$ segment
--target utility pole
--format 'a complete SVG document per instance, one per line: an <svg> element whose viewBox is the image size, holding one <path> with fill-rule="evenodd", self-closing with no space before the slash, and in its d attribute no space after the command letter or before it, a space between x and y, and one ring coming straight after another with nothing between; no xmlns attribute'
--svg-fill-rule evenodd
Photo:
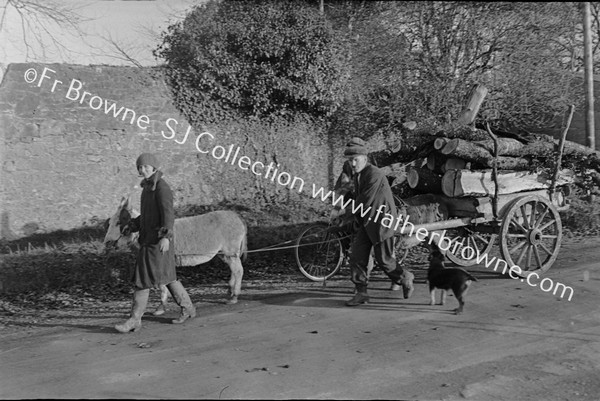
<svg viewBox="0 0 600 401"><path fill-rule="evenodd" d="M590 2L583 2L583 14L584 19L583 23L584 29L584 81L586 101L586 119L586 145L595 150L595 132L594 109L594 91L593 68L592 46L591 23L591 19Z"/></svg>

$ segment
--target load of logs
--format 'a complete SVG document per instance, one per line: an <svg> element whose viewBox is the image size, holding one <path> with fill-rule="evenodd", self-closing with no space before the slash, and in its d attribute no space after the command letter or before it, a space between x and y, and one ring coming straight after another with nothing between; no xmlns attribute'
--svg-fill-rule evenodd
<svg viewBox="0 0 600 401"><path fill-rule="evenodd" d="M495 217L496 211L526 191L543 195L551 199L559 208L565 205L569 184L577 184L578 180L573 171L561 168L561 158L586 157L590 167L586 172L596 186L600 187L600 152L565 139L573 113L573 106L561 140L557 140L552 136L537 134L516 134L504 132L493 132L489 127L475 128L472 124L487 91L484 86L476 86L464 111L455 123L449 124L442 129L433 130L427 127L420 127L413 122L404 125L403 135L395 141L390 148L371 153L370 158L373 163L386 170L390 181L401 175L399 166L407 166L402 175L401 183L404 187L402 195L412 194L428 193L438 194L449 207L454 217ZM536 169L539 160L554 160L557 166L554 173L544 173Z"/></svg>

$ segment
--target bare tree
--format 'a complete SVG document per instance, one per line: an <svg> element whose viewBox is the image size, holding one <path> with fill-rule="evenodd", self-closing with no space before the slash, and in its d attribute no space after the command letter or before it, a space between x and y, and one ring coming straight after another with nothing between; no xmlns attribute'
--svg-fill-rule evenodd
<svg viewBox="0 0 600 401"><path fill-rule="evenodd" d="M144 51L144 48L136 42L131 40L123 40L120 38L114 37L108 30L104 35L100 35L100 37L104 42L106 46L93 46L91 47L99 52L91 55L101 55L104 57L109 57L134 66L139 68L144 67L138 55ZM107 53L107 48L111 50Z"/></svg>
<svg viewBox="0 0 600 401"><path fill-rule="evenodd" d="M143 62L141 58L144 53L151 53L156 44L160 43L162 34L162 28L150 25L135 26L136 38L123 38L113 36L108 30L104 35L99 35L100 39L104 42L105 46L97 46L93 47L96 51L104 57L109 57L134 66L139 67L143 67ZM165 21L175 21L184 19L190 7L198 1L194 0L189 0L180 3L179 7L176 7L171 4L160 5L160 13L165 16ZM145 37L145 41L139 39Z"/></svg>
<svg viewBox="0 0 600 401"><path fill-rule="evenodd" d="M62 56L73 51L66 47L60 37L65 35L83 36L79 26L83 19L77 11L54 0L4 0L0 8L0 35L5 36L4 40L16 47L23 46L26 60L45 61L49 52L56 52Z"/></svg>

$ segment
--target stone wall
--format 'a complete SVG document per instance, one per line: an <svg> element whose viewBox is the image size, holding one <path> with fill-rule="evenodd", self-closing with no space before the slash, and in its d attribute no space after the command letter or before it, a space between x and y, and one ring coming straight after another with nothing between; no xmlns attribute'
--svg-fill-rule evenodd
<svg viewBox="0 0 600 401"><path fill-rule="evenodd" d="M173 106L168 88L149 69L109 66L84 66L57 64L11 64L6 70L0 88L0 167L0 238L10 239L35 233L80 227L96 218L104 219L113 214L123 194L130 194L135 205L139 205L140 181L135 168L135 159L142 152L156 152L162 161L164 173L174 192L176 208L194 205L213 205L223 201L260 208L268 204L277 204L290 209L322 208L326 206L310 197L312 185L331 187L334 160L322 128L309 121L301 121L286 125L266 126L260 121L225 121L217 126L205 126L191 132L183 142L189 125ZM229 157L216 145L233 150ZM300 192L300 180L304 180L304 189ZM236 162L231 163L238 148ZM266 170L272 161L274 168ZM121 113L114 115L122 107Z"/></svg>

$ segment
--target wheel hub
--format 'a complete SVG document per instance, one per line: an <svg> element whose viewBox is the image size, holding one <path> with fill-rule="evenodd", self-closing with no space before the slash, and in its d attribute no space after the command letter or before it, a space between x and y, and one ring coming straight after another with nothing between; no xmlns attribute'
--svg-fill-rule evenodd
<svg viewBox="0 0 600 401"><path fill-rule="evenodd" d="M528 240L530 244L535 245L541 243L542 238L542 234L541 230L537 229L533 229L529 232L528 236Z"/></svg>

